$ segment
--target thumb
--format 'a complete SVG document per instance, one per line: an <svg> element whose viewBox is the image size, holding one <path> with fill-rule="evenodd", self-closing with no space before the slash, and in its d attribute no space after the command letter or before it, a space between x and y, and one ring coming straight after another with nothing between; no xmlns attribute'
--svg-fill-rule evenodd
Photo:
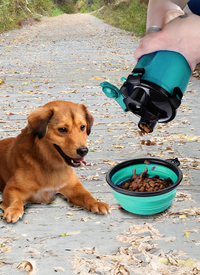
<svg viewBox="0 0 200 275"><path fill-rule="evenodd" d="M178 8L174 10L171 10L167 11L164 17L164 25L168 23L174 19L182 15L184 15L184 13L182 9L178 9Z"/></svg>

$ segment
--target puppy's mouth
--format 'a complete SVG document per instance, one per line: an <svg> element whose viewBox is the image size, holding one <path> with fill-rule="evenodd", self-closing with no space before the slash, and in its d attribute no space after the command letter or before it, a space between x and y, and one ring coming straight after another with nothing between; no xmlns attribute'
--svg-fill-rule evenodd
<svg viewBox="0 0 200 275"><path fill-rule="evenodd" d="M54 146L58 152L60 154L67 164L73 167L77 167L81 166L82 162L85 166L86 165L86 161L85 163L84 158L77 158L75 159L71 158L65 154L62 150L58 145L54 144Z"/></svg>

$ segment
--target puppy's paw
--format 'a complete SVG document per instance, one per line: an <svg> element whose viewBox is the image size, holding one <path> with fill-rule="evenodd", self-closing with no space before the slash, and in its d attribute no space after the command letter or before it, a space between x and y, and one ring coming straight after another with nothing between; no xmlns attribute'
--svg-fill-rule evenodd
<svg viewBox="0 0 200 275"><path fill-rule="evenodd" d="M101 202L96 201L94 202L90 205L89 209L92 213L99 214L104 214L102 215L110 214L111 212L110 206L108 204Z"/></svg>
<svg viewBox="0 0 200 275"><path fill-rule="evenodd" d="M7 222L8 223L13 222L11 223L15 223L20 219L18 218L22 218L23 214L23 210L17 209L10 207L9 207L4 211L3 220L4 218Z"/></svg>

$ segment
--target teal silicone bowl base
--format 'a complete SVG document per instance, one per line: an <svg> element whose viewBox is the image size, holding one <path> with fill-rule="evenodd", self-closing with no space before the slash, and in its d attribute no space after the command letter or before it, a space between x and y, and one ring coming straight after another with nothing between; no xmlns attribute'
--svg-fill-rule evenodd
<svg viewBox="0 0 200 275"><path fill-rule="evenodd" d="M113 191L113 194L116 199L120 204L122 208L129 212L136 214L143 215L150 215L157 214L164 211L165 210L169 207L176 194L176 188L168 193L157 196L147 197L135 197L129 196Z"/></svg>
<svg viewBox="0 0 200 275"><path fill-rule="evenodd" d="M172 160L166 160L166 161L154 158L143 158L139 159L134 159L123 162L118 164L112 168L108 172L106 176L106 180L113 190L113 194L116 200L118 201L122 208L129 212L136 214L145 215L149 215L156 214L162 212L167 209L170 205L176 194L177 188L181 181L183 176L181 171L178 167L179 164L175 164L176 159ZM135 192L123 189L119 187L121 183L130 179L133 175L133 169L137 175L139 175L148 168L147 174L148 174L150 178L154 176L159 176L160 179L165 179L169 178L172 180L173 184L167 188L156 191L144 192ZM148 164L144 163L145 161L150 163Z"/></svg>

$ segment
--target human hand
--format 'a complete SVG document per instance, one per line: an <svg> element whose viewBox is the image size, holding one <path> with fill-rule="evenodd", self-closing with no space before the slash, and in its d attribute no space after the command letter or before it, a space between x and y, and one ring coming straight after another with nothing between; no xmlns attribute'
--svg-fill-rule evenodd
<svg viewBox="0 0 200 275"><path fill-rule="evenodd" d="M200 34L199 30L200 22L200 16L191 13L187 17L174 19L165 25L162 30L154 33L147 33L141 40L137 49L134 54L135 59L138 60L142 55L161 50L166 50L178 52L182 54L187 60L191 70L195 69L196 64L200 62Z"/></svg>

